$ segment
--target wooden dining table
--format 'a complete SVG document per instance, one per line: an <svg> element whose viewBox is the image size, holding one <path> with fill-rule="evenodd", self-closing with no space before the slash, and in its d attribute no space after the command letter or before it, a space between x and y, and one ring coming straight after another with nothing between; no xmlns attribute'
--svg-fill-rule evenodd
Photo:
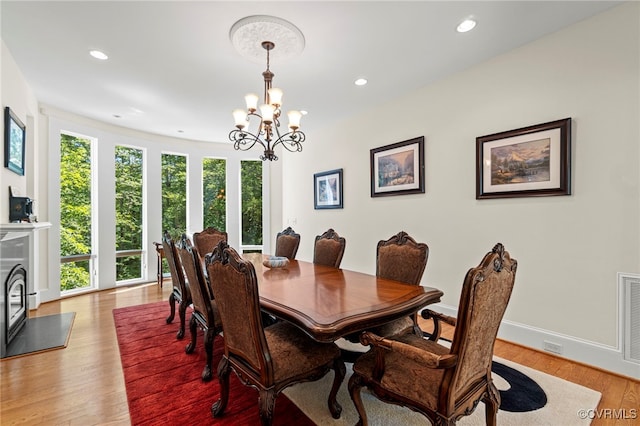
<svg viewBox="0 0 640 426"><path fill-rule="evenodd" d="M314 339L323 342L332 342L343 336L377 326L414 313L428 305L439 302L443 294L441 290L430 287L408 284L364 273L330 267L299 260L291 260L285 268L268 268L261 262L268 256L260 254L246 254L242 256L254 265L258 281L260 301L262 310L276 317L294 324L302 329Z"/></svg>

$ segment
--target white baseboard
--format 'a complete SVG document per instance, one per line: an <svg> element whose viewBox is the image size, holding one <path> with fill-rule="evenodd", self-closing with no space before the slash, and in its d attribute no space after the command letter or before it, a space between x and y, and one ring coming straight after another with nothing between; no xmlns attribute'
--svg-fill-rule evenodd
<svg viewBox="0 0 640 426"><path fill-rule="evenodd" d="M40 293L41 292L37 291L28 295L28 304L29 310L34 310L40 307L41 301Z"/></svg>
<svg viewBox="0 0 640 426"><path fill-rule="evenodd" d="M497 338L546 352L544 342L549 342L556 345L562 345L562 354L552 353L562 357L636 379L640 379L640 364L633 363L625 360L622 349L595 343L522 324L509 321L502 321ZM441 304L437 304L429 307L429 308L451 316L457 316L457 308Z"/></svg>

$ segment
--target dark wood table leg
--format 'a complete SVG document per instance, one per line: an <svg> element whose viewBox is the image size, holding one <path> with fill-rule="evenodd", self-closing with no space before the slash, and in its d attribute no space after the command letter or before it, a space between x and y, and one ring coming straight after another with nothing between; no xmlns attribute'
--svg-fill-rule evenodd
<svg viewBox="0 0 640 426"><path fill-rule="evenodd" d="M155 242L154 243L155 247L156 245L157 261L157 281L160 288L164 287L163 286L163 277L162 264L162 260L164 257L164 249L162 244Z"/></svg>

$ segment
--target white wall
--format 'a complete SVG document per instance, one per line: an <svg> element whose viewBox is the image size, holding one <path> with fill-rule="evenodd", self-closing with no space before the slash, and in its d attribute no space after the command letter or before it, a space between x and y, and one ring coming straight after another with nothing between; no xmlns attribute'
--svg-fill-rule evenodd
<svg viewBox="0 0 640 426"><path fill-rule="evenodd" d="M314 238L331 226L348 241L341 267L375 273L375 243L403 230L430 246L430 255L422 283L444 290L443 306L456 307L464 274L498 241L520 262L514 292L505 318L514 327L502 326L503 336L541 349L543 338L564 343L567 356L640 377L640 366L621 362L617 282L617 272L640 273L639 80L640 3L631 2L405 96L376 107L335 127L308 135L304 151L283 165L283 222L293 224L302 237L298 258L311 260ZM475 199L475 137L565 118L572 117L572 196L479 200ZM425 139L426 194L370 198L369 149L423 135ZM313 210L313 173L344 167L344 210ZM591 358L579 352L586 350L599 353ZM570 348L575 341L583 344L572 353ZM524 338L525 331L536 336Z"/></svg>
<svg viewBox="0 0 640 426"><path fill-rule="evenodd" d="M2 118L0 119L2 131L2 153L3 160L0 172L0 223L9 223L8 195L9 191L9 186L24 196L34 197L37 186L37 181L32 173L37 160L37 153L34 149L34 142L38 137L38 130L36 118L38 111L38 103L36 98L17 66L6 45L2 41L0 54L1 70L1 80ZM4 109L7 105L27 127L26 132L25 161L25 176L21 176L4 167Z"/></svg>
<svg viewBox="0 0 640 426"><path fill-rule="evenodd" d="M27 196L34 199L34 213L40 217L40 207L41 181L38 171L38 165L41 158L40 153L36 146L39 136L38 113L38 103L35 96L11 55L4 42L0 40L0 97L2 101L2 115L0 122L2 145L2 164L0 164L0 223L9 223L9 210L8 199L10 185L15 195ZM4 109L7 105L13 111L26 126L25 142L25 175L21 176L4 167ZM37 293L38 285L46 279L46 259L47 231L43 230L34 234L34 246L38 269L30 272L29 283L29 293ZM39 297L30 296L29 305L34 308L39 302Z"/></svg>

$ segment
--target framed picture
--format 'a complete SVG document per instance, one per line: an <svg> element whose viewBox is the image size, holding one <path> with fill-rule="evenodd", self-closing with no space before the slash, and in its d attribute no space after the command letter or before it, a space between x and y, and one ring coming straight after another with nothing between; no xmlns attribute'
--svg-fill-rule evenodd
<svg viewBox="0 0 640 426"><path fill-rule="evenodd" d="M419 137L370 150L371 188L371 197L375 197L419 193L425 193L424 176L424 137Z"/></svg>
<svg viewBox="0 0 640 426"><path fill-rule="evenodd" d="M9 107L5 107L5 149L4 153L5 163L5 167L20 175L24 175L25 149L25 134L26 128L25 126Z"/></svg>
<svg viewBox="0 0 640 426"><path fill-rule="evenodd" d="M564 195L570 195L571 191L570 179L571 151L571 140L570 136L571 118L559 120L486 136L476 138L476 199Z"/></svg>
<svg viewBox="0 0 640 426"><path fill-rule="evenodd" d="M339 209L343 208L343 169L337 169L329 171L314 174L314 209Z"/></svg>

